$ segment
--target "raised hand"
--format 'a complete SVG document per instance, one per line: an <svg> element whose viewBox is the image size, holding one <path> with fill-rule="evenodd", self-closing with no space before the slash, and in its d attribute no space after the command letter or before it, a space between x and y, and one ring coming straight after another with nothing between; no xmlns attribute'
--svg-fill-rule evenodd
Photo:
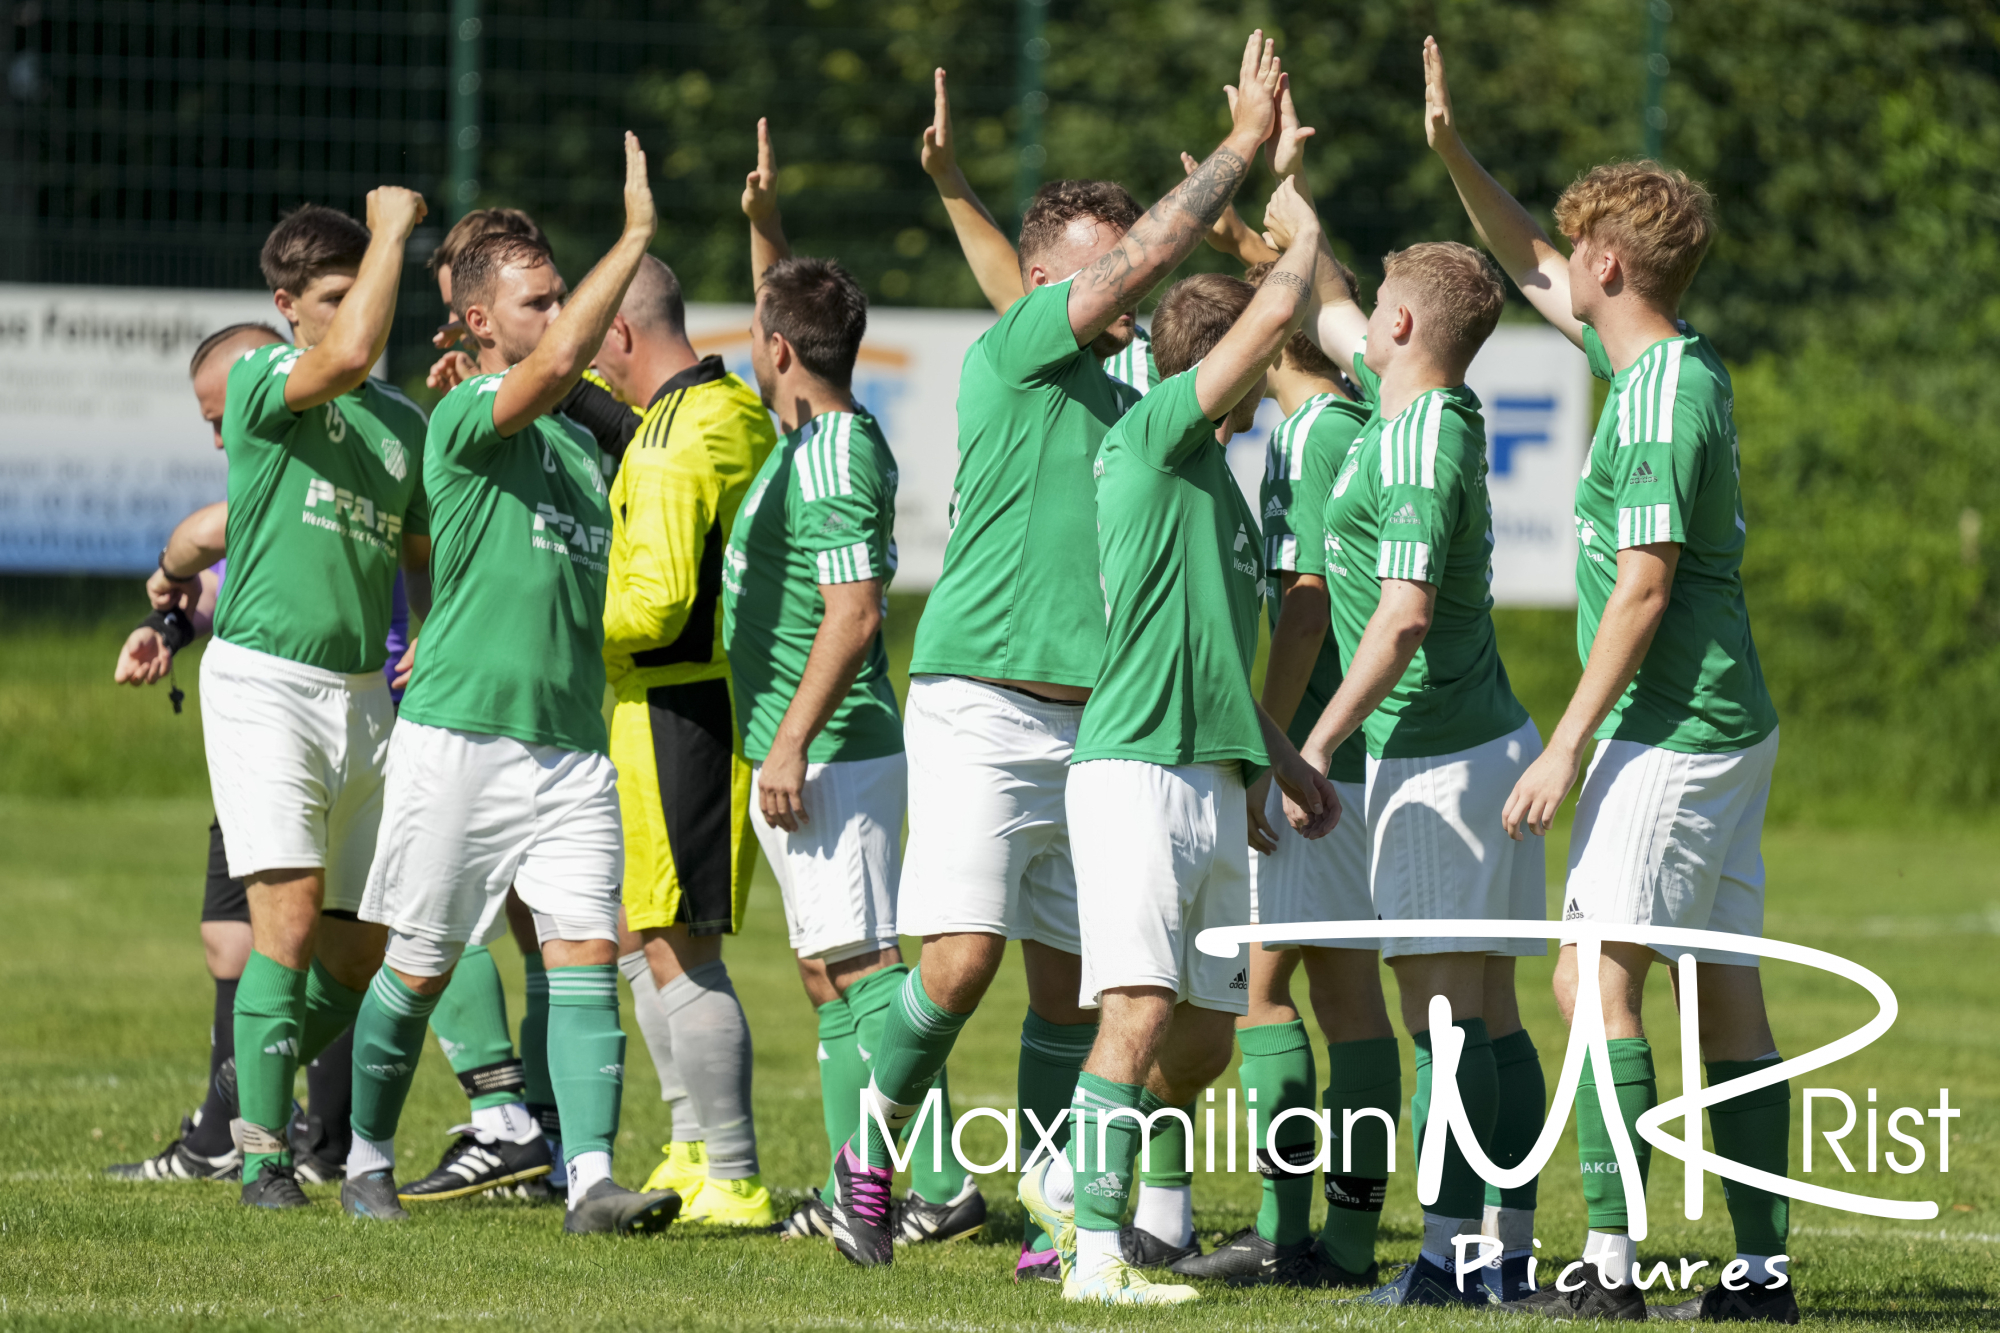
<svg viewBox="0 0 2000 1333"><path fill-rule="evenodd" d="M1279 128L1268 149L1268 158L1273 174L1280 178L1298 177L1303 190L1304 142L1317 133L1314 128L1301 126L1292 96L1289 74L1282 76L1279 93Z"/></svg>
<svg viewBox="0 0 2000 1333"><path fill-rule="evenodd" d="M648 177L647 160L635 133L627 131L624 142L626 166L624 193L626 216L625 230L628 235L641 234L650 239L656 229L656 211Z"/></svg>
<svg viewBox="0 0 2000 1333"><path fill-rule="evenodd" d="M1456 140L1457 136L1450 96L1440 49L1434 37L1427 36L1424 43L1423 56L1425 75L1425 129L1428 146L1438 150L1444 143Z"/></svg>
<svg viewBox="0 0 2000 1333"><path fill-rule="evenodd" d="M1277 97L1282 76L1281 62L1275 55L1275 42L1264 38L1262 30L1252 32L1246 43L1237 83L1224 88L1232 119L1232 138L1239 137L1255 144L1262 144L1277 129Z"/></svg>
<svg viewBox="0 0 2000 1333"><path fill-rule="evenodd" d="M938 67L934 72L934 121L924 132L921 153L921 164L926 173L934 178L944 178L953 175L957 169L945 70Z"/></svg>
<svg viewBox="0 0 2000 1333"><path fill-rule="evenodd" d="M758 151L756 168L747 174L741 205L743 213L753 224L765 221L777 212L776 168L766 119L760 117L757 127Z"/></svg>
<svg viewBox="0 0 2000 1333"><path fill-rule="evenodd" d="M407 188L394 186L379 186L366 195L366 223L371 234L387 233L399 240L406 239L427 214L427 206L421 194Z"/></svg>
<svg viewBox="0 0 2000 1333"><path fill-rule="evenodd" d="M1299 240L1315 241L1320 223L1313 208L1298 191L1294 177L1287 176L1278 186L1267 205L1265 217L1265 240L1275 249L1281 252L1287 251Z"/></svg>

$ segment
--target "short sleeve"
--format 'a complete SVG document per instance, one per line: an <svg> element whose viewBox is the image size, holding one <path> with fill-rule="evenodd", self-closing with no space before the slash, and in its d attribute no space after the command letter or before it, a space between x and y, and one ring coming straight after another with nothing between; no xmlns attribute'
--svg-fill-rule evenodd
<svg viewBox="0 0 2000 1333"><path fill-rule="evenodd" d="M1353 379L1357 388L1361 390L1364 402L1373 406L1379 399L1380 377L1365 362L1365 341L1363 350L1356 353L1353 363Z"/></svg>
<svg viewBox="0 0 2000 1333"><path fill-rule="evenodd" d="M1150 466L1165 471L1177 466L1214 429L1202 414L1196 391L1198 365L1170 378L1145 395L1120 421L1117 426L1126 447Z"/></svg>
<svg viewBox="0 0 2000 1333"><path fill-rule="evenodd" d="M430 536L430 514L427 495L420 472L405 509L402 532L406 536Z"/></svg>
<svg viewBox="0 0 2000 1333"><path fill-rule="evenodd" d="M444 460L462 466L477 466L495 453L508 440L499 433L493 417L495 399L504 377L498 374L466 381L450 392L434 410L427 447L437 450ZM538 440L534 430L523 430L517 438L528 441Z"/></svg>
<svg viewBox="0 0 2000 1333"><path fill-rule="evenodd" d="M1463 504L1463 486L1450 436L1466 428L1451 413L1443 395L1435 392L1425 396L1384 429L1381 446L1381 487L1380 544L1376 576L1436 584L1442 575Z"/></svg>
<svg viewBox="0 0 2000 1333"><path fill-rule="evenodd" d="M1266 544L1266 574L1293 573L1323 574L1323 509L1333 483L1334 470L1344 453L1344 439L1337 449L1333 438L1337 431L1329 422L1345 422L1346 418L1328 413L1322 401L1291 432L1273 431L1266 489L1269 495L1262 514Z"/></svg>
<svg viewBox="0 0 2000 1333"><path fill-rule="evenodd" d="M1652 354L1629 377L1618 398L1617 445L1612 454L1612 494L1617 516L1617 549L1686 540L1686 522L1702 483L1704 423L1697 395L1681 384L1685 342L1672 342L1659 349L1656 365Z"/></svg>
<svg viewBox="0 0 2000 1333"><path fill-rule="evenodd" d="M1082 352L1068 318L1067 305L1071 279L1034 288L1013 304L994 327L980 339L993 370L1007 384L1026 384L1044 378L1048 372L1075 358Z"/></svg>
<svg viewBox="0 0 2000 1333"><path fill-rule="evenodd" d="M796 447L791 469L793 494L788 497L795 547L815 558L819 585L887 579L892 575L887 556L892 537L894 485L881 450L852 414L838 414L823 428L816 429Z"/></svg>
<svg viewBox="0 0 2000 1333"><path fill-rule="evenodd" d="M229 371L224 412L241 432L257 438L271 439L289 429L299 418L285 403L284 390L300 354L299 349L280 343L257 348L245 354Z"/></svg>
<svg viewBox="0 0 2000 1333"><path fill-rule="evenodd" d="M1583 325L1583 346L1591 375L1601 380L1610 381L1614 373L1608 356L1593 326Z"/></svg>

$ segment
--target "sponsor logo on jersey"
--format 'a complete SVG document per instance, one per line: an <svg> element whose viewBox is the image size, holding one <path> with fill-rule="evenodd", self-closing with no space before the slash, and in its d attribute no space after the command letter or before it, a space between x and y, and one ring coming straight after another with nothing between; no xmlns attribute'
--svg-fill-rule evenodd
<svg viewBox="0 0 2000 1333"><path fill-rule="evenodd" d="M533 534L546 534L553 530L562 533L560 540L547 535L533 536L531 540L537 549L568 555L574 560L601 571L606 567L602 563L577 557L604 554L608 549L612 534L608 529L594 525L588 525L546 503L536 505L537 515L532 530Z"/></svg>
<svg viewBox="0 0 2000 1333"><path fill-rule="evenodd" d="M372 498L334 485L331 481L321 478L309 479L302 521L385 550L391 550L401 537L402 516L379 509ZM321 512L321 506L326 506L329 512Z"/></svg>
<svg viewBox="0 0 2000 1333"><path fill-rule="evenodd" d="M1338 561L1344 558L1344 553L1338 538L1330 533L1326 535L1324 550L1326 567L1328 571L1344 578L1348 576L1348 569Z"/></svg>

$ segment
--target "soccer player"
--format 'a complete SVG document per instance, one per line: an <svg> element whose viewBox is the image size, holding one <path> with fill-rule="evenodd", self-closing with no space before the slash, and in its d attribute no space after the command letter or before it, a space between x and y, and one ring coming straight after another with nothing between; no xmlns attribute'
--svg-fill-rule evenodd
<svg viewBox="0 0 2000 1333"><path fill-rule="evenodd" d="M1578 178L1556 202L1555 219L1571 246L1565 258L1523 208L1478 165L1459 136L1437 43L1425 41L1427 138L1446 165L1480 235L1539 313L1586 352L1592 372L1611 386L1576 493L1578 642L1585 672L1546 752L1520 777L1504 811L1509 835L1546 834L1593 736L1599 741L1581 790L1570 847L1564 919L1762 934L1764 895L1760 834L1778 745L1778 725L1751 634L1740 571L1746 541L1731 379L1714 347L1678 319L1678 306L1716 232L1708 192L1680 172L1649 161L1600 166ZM1576 1103L1589 1232L1579 1290L1544 1289L1524 1306L1556 1318L1644 1318L1623 1192L1589 1064ZM1671 1310L1671 1318L1797 1322L1796 1293L1772 1258L1786 1251L1788 1201L1763 1189L1731 1183L1727 1200L1747 1284L1727 1281ZM1754 955L1694 949L1706 1073L1711 1084L1759 1073L1778 1062ZM1644 1175L1651 1152L1633 1126L1658 1097L1640 1006L1653 948L1604 941L1599 982L1619 1113ZM1717 1153L1778 1177L1788 1172L1789 1084L1780 1081L1709 1108ZM1576 944L1563 944L1554 983L1566 1017L1577 1003Z"/></svg>
<svg viewBox="0 0 2000 1333"><path fill-rule="evenodd" d="M618 885L623 861L615 781L600 704L604 686L602 615L611 519L593 441L566 419L548 416L596 353L653 235L654 211L638 140L626 135L625 225L619 240L566 304L548 251L525 237L491 234L468 245L453 268L454 306L478 345L481 374L448 393L433 415L424 478L437 515L437 603L419 645L403 716L391 744L382 845L368 880L362 915L388 927L386 952L356 1023L354 1144L341 1200L349 1215L401 1219L393 1175L393 1134L421 1052L424 1028L463 948L487 924L510 885L534 911L550 992L548 1053L569 1176L567 1233L632 1233L662 1230L680 1207L676 1193L624 1191L610 1178L625 1046L616 1001Z"/></svg>
<svg viewBox="0 0 2000 1333"><path fill-rule="evenodd" d="M294 1071L350 1026L378 933L354 920L380 814L381 766L394 713L382 667L398 557L415 569L427 561L426 513L417 470L422 450L422 416L408 400L367 376L387 340L404 242L425 211L419 195L385 186L369 195L370 230L330 208L303 206L273 228L260 261L280 312L293 326L295 346L259 349L230 367L222 429L230 460L227 546L236 567L222 589L202 669L203 719L212 786L231 874L246 877L254 946L235 995L235 1030L245 1204L275 1208L305 1207L285 1138ZM222 555L180 537L164 550L158 577L181 597L197 596L196 573Z"/></svg>
<svg viewBox="0 0 2000 1333"><path fill-rule="evenodd" d="M620 958L642 1012L666 1018L660 1042L646 1032L667 1093L681 1089L695 1116L676 1110L673 1139L647 1187L675 1189L685 1200L681 1220L742 1227L771 1225L776 1219L769 1192L761 1181L751 1100L751 1034L721 954L723 937L741 930L756 850L748 829L751 770L742 753L723 639L724 553L744 497L777 438L760 397L715 356L698 357L687 338L681 286L668 266L649 255L640 265L596 359L605 380L624 399L646 410L611 489L612 539L604 619L606 671L617 699L610 730L611 755L618 772L626 854L623 892L626 923L644 945Z"/></svg>
<svg viewBox="0 0 2000 1333"><path fill-rule="evenodd" d="M1175 285L1155 311L1156 355L1167 379L1107 432L1095 465L1099 563L1108 623L1103 666L1081 720L1066 797L1075 862L1082 959L1080 1002L1101 1008L1098 1038L1077 1083L1073 1114L1080 1147L1025 1172L1020 1193L1044 1227L1076 1247L1063 1290L1066 1300L1115 1304L1171 1303L1195 1299L1195 1288L1153 1283L1125 1260L1117 1233L1150 1114L1181 1115L1228 1061L1233 1020L1246 1009L1238 964L1197 952L1194 937L1207 926L1242 923L1250 915L1246 787L1266 766L1312 819L1302 832L1322 837L1339 817L1338 796L1263 712L1249 686L1264 588L1258 525L1228 466L1223 445L1253 421L1269 363L1308 315L1319 232L1311 211L1288 180L1274 193L1269 212L1291 218L1293 240L1260 290L1237 278L1202 274Z"/></svg>
<svg viewBox="0 0 2000 1333"><path fill-rule="evenodd" d="M754 828L781 887L802 981L818 1012L823 1110L832 1161L823 1194L807 1199L784 1226L787 1239L825 1233L853 1263L891 1263L894 1242L939 1243L975 1233L987 1210L973 1180L941 1146L950 1138L948 1090L941 1097L942 1115L915 1138L910 1195L892 1207L888 1171L861 1172L849 1142L861 1129L857 1106L908 973L898 946L897 897L906 778L903 738L881 635L887 585L894 573L894 460L875 420L851 398L852 368L866 328L866 299L838 264L792 257L776 202L776 175L767 122L759 121L759 159L743 194L759 301L751 332L759 392L788 432L756 481L725 561L726 622L734 680L745 720L745 751L754 766Z"/></svg>
<svg viewBox="0 0 2000 1333"><path fill-rule="evenodd" d="M1024 219L1019 252L1025 295L967 352L959 394L960 453L953 534L917 634L905 725L910 768L910 831L900 908L902 929L924 937L924 956L888 1015L869 1090L893 1133L914 1113L1000 965L1008 939L1020 939L1031 997L1022 1037L1018 1103L1044 1127L1060 1131L1076 1076L1094 1038L1093 1014L1080 1003L1081 961L1065 787L1077 726L1104 656L1104 597L1097 578L1090 470L1106 431L1139 397L1104 373L1104 358L1129 342L1133 309L1202 239L1275 125L1279 62L1259 31L1245 45L1229 134L1206 162L1143 216L1124 190L1109 182L1061 181L1043 187ZM1058 1262L1043 1237L1029 1237L1015 1271L1040 1278ZM866 1125L871 1170L886 1172L881 1134Z"/></svg>
<svg viewBox="0 0 2000 1333"><path fill-rule="evenodd" d="M1545 893L1541 855L1500 836L1500 810L1514 782L1541 748L1534 726L1512 692L1496 648L1489 587L1493 539L1487 491L1484 426L1477 399L1463 384L1465 369L1497 323L1505 291L1482 255L1456 243L1432 243L1389 254L1374 313L1365 318L1327 254L1321 264L1322 305L1314 340L1351 371L1376 408L1345 452L1322 511L1323 562L1344 678L1312 727L1303 755L1321 769L1357 730L1367 744L1366 811L1373 904L1385 921L1449 918L1542 919ZM1443 994L1465 1041L1455 1084L1481 1146L1498 1161L1516 1160L1538 1128L1544 1100L1538 1056L1520 1023L1513 988L1514 957L1543 951L1540 940L1385 939L1383 951L1398 979L1403 1020L1418 1047L1413 1122L1424 1125L1431 1089L1430 999ZM1426 1211L1419 1259L1393 1282L1360 1299L1379 1304L1485 1304L1484 1285L1463 1286L1455 1270L1454 1236L1482 1231L1487 1190L1455 1142L1447 1144L1442 1189ZM1532 1184L1505 1199L1503 1244L1531 1248Z"/></svg>

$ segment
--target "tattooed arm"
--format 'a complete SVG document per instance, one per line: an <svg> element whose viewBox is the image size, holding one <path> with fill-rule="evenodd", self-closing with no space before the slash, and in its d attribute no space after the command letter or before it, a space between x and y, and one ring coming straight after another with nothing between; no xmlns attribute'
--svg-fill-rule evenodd
<svg viewBox="0 0 2000 1333"><path fill-rule="evenodd" d="M1298 195L1294 181L1288 177L1273 195L1267 215L1284 217L1289 240L1282 256L1263 281L1248 307L1196 369L1195 393L1203 414L1212 420L1231 410L1256 385L1280 350L1312 312L1315 296L1313 274L1320 244L1320 225L1311 207Z"/></svg>
<svg viewBox="0 0 2000 1333"><path fill-rule="evenodd" d="M1078 346L1087 346L1122 314L1130 311L1199 245L1229 202L1257 152L1277 124L1280 63L1260 30L1252 33L1245 47L1238 84L1227 89L1234 125L1222 144L1172 191L1147 211L1112 250L1077 274L1070 286L1067 311Z"/></svg>

